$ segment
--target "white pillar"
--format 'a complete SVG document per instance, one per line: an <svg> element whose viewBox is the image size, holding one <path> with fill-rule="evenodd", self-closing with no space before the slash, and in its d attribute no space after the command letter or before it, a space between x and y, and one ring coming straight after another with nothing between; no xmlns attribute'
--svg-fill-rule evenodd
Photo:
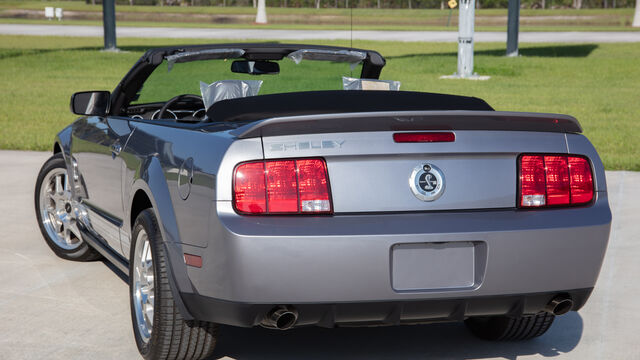
<svg viewBox="0 0 640 360"><path fill-rule="evenodd" d="M267 23L267 19L266 8L265 0L258 0L258 5L257 14L256 18L255 23L260 24L265 24Z"/></svg>
<svg viewBox="0 0 640 360"><path fill-rule="evenodd" d="M632 25L634 27L640 27L640 0L636 0L635 12L634 19Z"/></svg>
<svg viewBox="0 0 640 360"><path fill-rule="evenodd" d="M442 79L457 79L480 80L487 80L491 77L487 75L478 75L474 73L474 42L473 38L474 34L475 8L475 0L460 0L459 9L459 22L458 47L457 72L452 75L444 75L439 77Z"/></svg>
<svg viewBox="0 0 640 360"><path fill-rule="evenodd" d="M458 48L458 56L457 73L459 77L466 78L472 76L474 64L473 62L474 50L473 38L474 32L475 0L461 0L459 10L459 25Z"/></svg>

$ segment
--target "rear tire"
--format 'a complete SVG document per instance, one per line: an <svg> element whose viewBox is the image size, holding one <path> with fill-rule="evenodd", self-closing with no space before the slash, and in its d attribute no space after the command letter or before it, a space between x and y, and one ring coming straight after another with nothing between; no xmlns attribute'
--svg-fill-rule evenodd
<svg viewBox="0 0 640 360"><path fill-rule="evenodd" d="M74 208L75 203L71 195L71 186L64 158L61 153L57 153L44 163L37 177L34 198L36 216L40 230L47 244L56 255L64 259L78 261L92 261L102 258L99 253L82 240L82 236L76 221L76 212Z"/></svg>
<svg viewBox="0 0 640 360"><path fill-rule="evenodd" d="M484 340L497 341L511 341L528 340L543 335L551 326L554 320L555 316L546 312L542 312L535 315L516 317L504 316L476 317L468 318L465 322L468 329L476 336Z"/></svg>
<svg viewBox="0 0 640 360"><path fill-rule="evenodd" d="M191 321L184 320L177 307L169 283L166 255L156 217L151 209L146 209L140 213L135 222L132 236L129 284L132 322L136 343L140 353L146 360L157 359L202 359L211 355L216 344L218 326L213 323L195 320Z"/></svg>

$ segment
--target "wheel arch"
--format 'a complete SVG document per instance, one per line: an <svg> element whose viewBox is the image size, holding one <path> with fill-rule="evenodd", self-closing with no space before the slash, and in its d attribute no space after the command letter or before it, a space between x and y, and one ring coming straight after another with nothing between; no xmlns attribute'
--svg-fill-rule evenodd
<svg viewBox="0 0 640 360"><path fill-rule="evenodd" d="M72 129L73 124L66 127L57 134L54 140L53 149L53 154L62 153L66 159L71 153Z"/></svg>
<svg viewBox="0 0 640 360"><path fill-rule="evenodd" d="M129 227L131 231L133 226L136 219L141 212L149 208L153 208L152 202L146 192L142 189L138 189L133 196L132 201L130 208L129 223Z"/></svg>
<svg viewBox="0 0 640 360"><path fill-rule="evenodd" d="M167 182L159 160L155 157L151 157L142 163L138 173L139 175L134 181L130 192L131 196L128 207L129 215L125 219L122 230L132 234L132 228L139 213L146 209L151 208L156 216L162 237L162 244L165 250L168 263L169 283L176 303L183 317L188 320L194 319L182 300L181 292L195 292L189 279L184 261L182 246L180 242L178 228Z"/></svg>

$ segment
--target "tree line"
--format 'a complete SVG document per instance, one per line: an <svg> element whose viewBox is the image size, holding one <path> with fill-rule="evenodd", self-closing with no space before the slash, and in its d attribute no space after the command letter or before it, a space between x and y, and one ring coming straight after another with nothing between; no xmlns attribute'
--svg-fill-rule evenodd
<svg viewBox="0 0 640 360"><path fill-rule="evenodd" d="M266 0L267 7L310 8L374 8L397 9L439 9L447 7L446 1L440 0ZM521 0L521 8L531 9L572 8L617 8L634 7L636 0ZM116 4L123 5L188 6L255 6L254 0L116 0ZM479 0L475 2L477 8L507 8L509 0ZM101 0L84 0L88 3L101 4Z"/></svg>

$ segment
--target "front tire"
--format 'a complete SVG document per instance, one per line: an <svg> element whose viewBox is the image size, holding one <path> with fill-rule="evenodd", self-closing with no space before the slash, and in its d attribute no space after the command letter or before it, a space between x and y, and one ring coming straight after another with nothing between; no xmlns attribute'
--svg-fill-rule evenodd
<svg viewBox="0 0 640 360"><path fill-rule="evenodd" d="M169 283L166 255L156 217L151 208L140 213L135 222L133 229L130 259L130 274L129 278L132 321L136 343L140 354L146 359L202 359L211 355L215 347L217 335L217 324L195 320L191 321L184 320L175 303Z"/></svg>
<svg viewBox="0 0 640 360"><path fill-rule="evenodd" d="M484 340L497 341L513 341L528 340L543 335L551 326L554 320L555 316L546 312L542 312L535 315L523 316L519 317L503 316L476 317L468 318L465 322L468 329L476 336Z"/></svg>
<svg viewBox="0 0 640 360"><path fill-rule="evenodd" d="M60 152L47 160L42 167L37 178L34 197L36 216L40 230L47 244L57 256L67 260L84 261L90 261L102 258L99 253L82 240L82 236L77 224L76 207L71 194L71 185L64 159Z"/></svg>

